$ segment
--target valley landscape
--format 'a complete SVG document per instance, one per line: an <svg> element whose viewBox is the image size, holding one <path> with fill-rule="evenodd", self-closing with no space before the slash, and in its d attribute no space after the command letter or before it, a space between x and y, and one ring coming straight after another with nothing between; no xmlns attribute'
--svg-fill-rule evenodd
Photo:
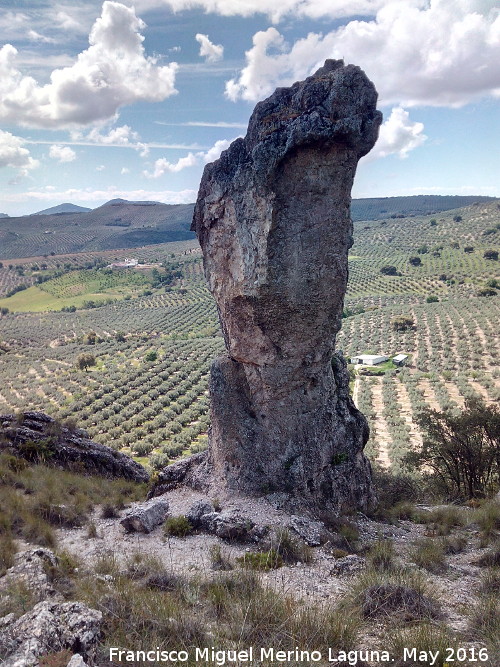
<svg viewBox="0 0 500 667"><path fill-rule="evenodd" d="M201 253L196 239L102 251L77 252L82 232L71 220L82 213L35 218L46 228L53 218L65 228L65 235L54 232L60 251L71 248L71 252L37 255L36 236L25 243L26 257L15 257L20 246L4 247L0 272L2 357L2 386L0 390L0 413L28 409L42 410L58 419L75 418L94 440L132 455L155 468L204 448L209 425L207 385L210 361L223 349L216 309L204 282ZM370 211L372 218L354 221L354 243L349 256L349 283L337 346L348 359L357 354L408 355L407 365L398 369L392 362L365 374L367 369L357 369L352 387L356 404L370 420L371 433L368 451L372 460L399 471L401 458L421 437L414 418L425 405L437 409L463 406L466 399L476 397L490 403L499 401L500 389L498 324L500 312L497 296L500 284L497 258L500 230L500 210L497 200L472 201L467 207L439 210L438 198L406 198L406 210L396 198L371 201L372 211L363 200L353 201L353 211ZM158 204L158 209L182 209L184 217L175 222L179 234L189 235L191 206L173 207ZM95 365L78 370L77 358L86 352L95 357ZM396 330L393 321L403 315L412 319L406 329ZM17 230L25 219L5 219L2 227ZM109 204L110 209L131 212L137 209L132 204ZM105 268L128 259L138 260L137 266ZM419 208L433 206L432 213L419 214ZM453 198L442 198L441 206L453 205ZM381 219L387 209L398 211Z"/></svg>
<svg viewBox="0 0 500 667"><path fill-rule="evenodd" d="M0 407L5 435L16 429L40 439L17 447L22 459L0 454L0 619L18 643L0 645L6 665L57 667L113 664L160 665L179 656L185 664L248 664L250 649L253 664L305 666L319 664L414 667L449 664L495 667L498 663L498 502L479 498L470 504L452 505L404 457L422 446L424 435L417 417L427 408L459 414L477 398L485 406L497 407L500 396L498 320L500 205L497 199L468 199L453 209L455 198L415 197L352 202L361 219L354 219L354 244L349 253L349 280L337 346L349 361L358 354L385 355L389 360L373 367L350 365L350 392L371 426L366 452L373 466L379 506L369 517L360 512L316 521L289 515L270 499L211 498L187 488L160 496L160 529L123 530L120 520L143 507L147 489L153 494L165 467L205 450L210 426L208 381L211 361L224 350L215 303L206 286L198 241L189 237L191 205L180 207L174 225L182 240L158 241L154 225L169 224L143 215L145 209L171 213L174 208L148 202L136 224L147 244L131 248L121 235L108 237L110 250L81 249L85 219L96 222L96 212L38 216L12 246L3 246L0 273L1 386ZM83 435L146 466L151 478L116 459L113 479L104 480L109 453L89 476L83 469L91 463ZM79 448L79 463L65 464L51 452L55 442ZM123 212L133 226L134 203L114 201L100 209ZM52 231L48 252L37 254L38 227ZM19 219L3 219L4 235L20 228ZM37 433L40 411L53 418ZM22 440L7 434L6 453ZM404 367L391 361L398 354L408 355Z"/></svg>
<svg viewBox="0 0 500 667"><path fill-rule="evenodd" d="M226 0L38 0L5 0L0 17L0 404L0 667L315 667L500 667L500 212L498 160L500 68L499 9L492 0L404 0L233 2Z"/></svg>

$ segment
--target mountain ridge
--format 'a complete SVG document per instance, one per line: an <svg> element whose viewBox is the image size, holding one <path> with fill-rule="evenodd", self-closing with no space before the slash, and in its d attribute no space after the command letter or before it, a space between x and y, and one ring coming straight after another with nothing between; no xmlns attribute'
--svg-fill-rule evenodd
<svg viewBox="0 0 500 667"><path fill-rule="evenodd" d="M82 212L58 212L50 214L0 218L1 259L28 257L49 254L61 254L135 247L196 238L190 230L194 204L167 204L151 201L130 201L118 198L109 201L94 209ZM351 205L351 216L354 222L437 214L443 211L456 209L478 202L493 202L496 198L480 196L466 196L416 195L414 196L353 199ZM68 203L59 206L75 206Z"/></svg>

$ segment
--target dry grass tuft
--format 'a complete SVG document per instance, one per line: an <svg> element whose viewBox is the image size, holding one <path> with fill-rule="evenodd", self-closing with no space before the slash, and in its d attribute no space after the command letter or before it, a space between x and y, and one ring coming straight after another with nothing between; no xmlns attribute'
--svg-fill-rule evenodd
<svg viewBox="0 0 500 667"><path fill-rule="evenodd" d="M405 621L433 620L441 617L441 612L438 604L427 592L427 588L424 578L417 572L403 569L380 572L370 569L359 576L350 593L343 602L343 606L348 612L354 607L366 618L390 618L395 621Z"/></svg>
<svg viewBox="0 0 500 667"><path fill-rule="evenodd" d="M414 546L410 553L410 557L418 566L435 573L443 571L446 565L444 542L430 538L424 538L415 542Z"/></svg>

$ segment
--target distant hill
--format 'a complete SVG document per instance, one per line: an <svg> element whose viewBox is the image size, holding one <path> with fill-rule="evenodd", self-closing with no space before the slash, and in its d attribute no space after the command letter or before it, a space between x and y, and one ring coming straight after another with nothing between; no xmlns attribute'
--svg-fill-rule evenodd
<svg viewBox="0 0 500 667"><path fill-rule="evenodd" d="M48 215L55 214L78 213L82 213L91 211L92 209L85 207L78 206L71 203L65 203L37 212L31 215Z"/></svg>
<svg viewBox="0 0 500 667"><path fill-rule="evenodd" d="M70 204L62 204L34 215L12 218L0 218L0 259L5 259L102 250L123 249L168 242L192 239L194 235L190 230L194 204L169 205L153 201L129 201L122 199L114 199L92 210ZM479 196L453 196L420 195L407 197L353 199L351 209L353 221L386 220L436 214L481 202L494 202L494 198ZM63 211L64 207L72 207L72 211Z"/></svg>
<svg viewBox="0 0 500 667"><path fill-rule="evenodd" d="M0 220L0 237L3 241L0 252L0 257L4 259L111 249L127 248L195 238L190 229L194 204L169 205L156 202L132 202L116 198L95 209L84 212L57 213L9 218Z"/></svg>
<svg viewBox="0 0 500 667"><path fill-rule="evenodd" d="M444 211L471 205L476 202L483 202L494 201L495 198L483 196L451 196L429 195L379 198L353 199L351 205L351 214L353 221L387 219L393 217L406 217L424 215L430 215Z"/></svg>
<svg viewBox="0 0 500 667"><path fill-rule="evenodd" d="M11 217L8 214L0 213L0 218L6 218Z"/></svg>

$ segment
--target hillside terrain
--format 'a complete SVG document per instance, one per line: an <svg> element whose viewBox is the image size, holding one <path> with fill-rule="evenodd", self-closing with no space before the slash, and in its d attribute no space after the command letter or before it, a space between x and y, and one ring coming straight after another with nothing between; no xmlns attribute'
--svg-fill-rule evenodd
<svg viewBox="0 0 500 667"><path fill-rule="evenodd" d="M498 620L500 504L475 499L465 506L437 505L422 481L403 476L405 454L423 441L416 418L424 407L458 409L475 396L491 406L500 403L499 276L500 201L495 200L425 215L356 221L349 261L350 279L337 346L349 358L362 353L409 356L407 366L398 369L391 360L374 368L353 368L352 389L356 404L369 418L371 434L367 450L373 464L380 503L376 514L298 522L265 499L207 498L186 488L159 497L168 504L167 520L148 533L128 533L119 521L145 504L146 484L82 474L83 467L61 471L56 443L68 437L77 449L85 430L94 441L93 454L116 465L117 449L153 471L206 447L209 418L208 374L211 360L224 349L214 303L205 285L200 251L196 239L140 247L7 259L0 265L0 411L4 433L13 428L25 433L40 416L26 415L25 410L41 410L61 421L46 420L35 459L29 441L18 447L24 459L0 452L0 661L30 650L34 634L46 667L67 667L75 646L94 667L123 664L109 659L109 647L186 649L192 657L194 645L232 649L254 645L292 651L289 665L327 664L330 649L340 665L413 667L482 665L496 667L500 659ZM84 633L88 641L53 642L65 622ZM298 660L293 650L320 651L324 661ZM219 523L194 524L201 503ZM24 640L17 654L6 638L10 632ZM404 654L405 647L416 647L417 655Z"/></svg>
<svg viewBox="0 0 500 667"><path fill-rule="evenodd" d="M31 215L47 215L65 213L83 213L93 210L87 207L83 207L69 203L65 203L45 209L44 209Z"/></svg>
<svg viewBox="0 0 500 667"><path fill-rule="evenodd" d="M0 224L0 260L37 256L60 255L105 249L128 248L194 238L194 234L189 231L192 219L194 204L169 205L150 201L132 202L121 199L114 199L91 211L68 203L27 216L1 219ZM492 201L489 197L423 195L406 197L356 199L352 200L351 213L353 221L393 218L403 219L457 208L479 202Z"/></svg>
<svg viewBox="0 0 500 667"><path fill-rule="evenodd" d="M196 241L183 241L133 250L96 252L46 258L44 268L33 259L14 260L0 269L0 286L6 294L22 281L30 287L0 300L0 308L11 311L0 319L3 343L0 412L36 407L60 418L75 417L93 438L158 466L204 447L209 423L207 385L210 361L223 349L215 306L204 284L200 252ZM357 374L353 387L355 402L370 419L371 435L368 451L372 459L398 470L403 454L421 438L414 419L422 407L463 406L466 398L476 396L493 403L500 399L498 261L494 255L499 245L500 209L496 200L427 216L355 222L355 243L350 252L350 277L342 328L336 342L348 358L364 352L389 355L409 354L408 366L397 370L391 362L371 375ZM134 268L111 270L104 267L130 256L143 263ZM78 371L74 364L81 353L92 353L97 365ZM411 318L411 326L397 331L392 320L403 315ZM393 266L395 276L380 269Z"/></svg>
<svg viewBox="0 0 500 667"><path fill-rule="evenodd" d="M49 255L132 247L194 238L194 234L189 231L192 216L193 204L168 205L157 202L131 202L116 198L95 209L85 212L66 212L1 219L0 224L0 259Z"/></svg>

